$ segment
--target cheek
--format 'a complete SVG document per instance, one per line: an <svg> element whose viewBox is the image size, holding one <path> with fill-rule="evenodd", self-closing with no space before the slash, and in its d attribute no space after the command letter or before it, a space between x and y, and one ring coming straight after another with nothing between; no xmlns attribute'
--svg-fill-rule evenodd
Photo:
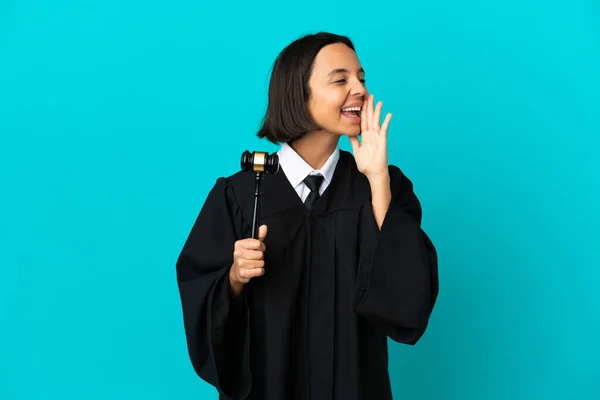
<svg viewBox="0 0 600 400"><path fill-rule="evenodd" d="M347 93L341 90L337 90L339 91L332 91L329 97L329 100L332 107L336 107L339 111L346 101L347 97Z"/></svg>
<svg viewBox="0 0 600 400"><path fill-rule="evenodd" d="M338 98L334 96L322 96L316 100L311 104L311 109L314 115L318 118L331 118L333 113L337 114L340 110L341 106Z"/></svg>
<svg viewBox="0 0 600 400"><path fill-rule="evenodd" d="M337 124L341 116L341 108L345 103L347 99L346 93L341 90L336 90L336 88L329 88L326 90L318 90L314 91L309 104L309 109L316 123L320 125L332 127L332 124Z"/></svg>
<svg viewBox="0 0 600 400"><path fill-rule="evenodd" d="M321 107L322 107L321 111L324 115L325 112L329 118L335 118L339 117L342 108L346 101L346 96L342 94L331 91L327 96L322 99Z"/></svg>

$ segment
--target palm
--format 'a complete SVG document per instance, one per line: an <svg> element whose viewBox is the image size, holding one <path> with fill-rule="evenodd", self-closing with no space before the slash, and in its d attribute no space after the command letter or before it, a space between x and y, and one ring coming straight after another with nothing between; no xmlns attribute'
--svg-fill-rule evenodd
<svg viewBox="0 0 600 400"><path fill-rule="evenodd" d="M391 116L389 112L383 123L380 127L380 118L382 105L379 101L376 107L373 106L374 100L371 94L361 108L361 142L355 137L350 138L351 143L354 155L359 171L367 176L386 173L388 168L387 147L387 132Z"/></svg>

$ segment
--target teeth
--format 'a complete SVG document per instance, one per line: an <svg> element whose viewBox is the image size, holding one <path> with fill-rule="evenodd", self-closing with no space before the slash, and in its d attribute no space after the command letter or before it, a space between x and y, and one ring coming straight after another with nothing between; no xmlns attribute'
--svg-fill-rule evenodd
<svg viewBox="0 0 600 400"><path fill-rule="evenodd" d="M342 111L360 111L361 109L361 107L351 107L347 108L343 108Z"/></svg>

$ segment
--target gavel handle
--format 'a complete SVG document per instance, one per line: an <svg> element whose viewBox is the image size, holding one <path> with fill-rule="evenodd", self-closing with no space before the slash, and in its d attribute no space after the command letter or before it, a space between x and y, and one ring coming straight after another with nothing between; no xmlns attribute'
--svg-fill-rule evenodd
<svg viewBox="0 0 600 400"><path fill-rule="evenodd" d="M258 224L259 216L260 198L261 194L260 190L260 186L262 178L262 173L255 173L255 181L254 200L254 204L252 224L252 238L258 239Z"/></svg>

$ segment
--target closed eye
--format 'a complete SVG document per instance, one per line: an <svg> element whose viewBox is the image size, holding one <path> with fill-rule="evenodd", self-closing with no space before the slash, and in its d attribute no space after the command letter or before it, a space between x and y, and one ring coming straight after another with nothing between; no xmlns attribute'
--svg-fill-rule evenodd
<svg viewBox="0 0 600 400"><path fill-rule="evenodd" d="M334 82L335 83L339 84L346 83L346 79L341 79ZM364 83L362 84L366 83L366 80L365 79L360 79L360 82Z"/></svg>

